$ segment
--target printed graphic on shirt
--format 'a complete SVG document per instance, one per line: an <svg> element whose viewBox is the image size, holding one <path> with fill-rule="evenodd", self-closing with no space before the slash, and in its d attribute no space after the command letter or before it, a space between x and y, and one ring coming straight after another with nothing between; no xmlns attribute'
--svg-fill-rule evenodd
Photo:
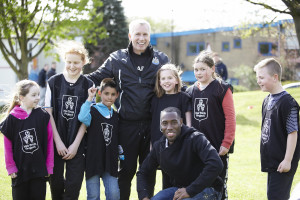
<svg viewBox="0 0 300 200"><path fill-rule="evenodd" d="M106 146L108 146L111 142L112 134L113 126L109 124L105 123L101 123L102 129L103 134Z"/></svg>
<svg viewBox="0 0 300 200"><path fill-rule="evenodd" d="M263 144L265 144L269 141L270 135L270 129L271 123L271 119L267 118L266 118L263 125L262 129L261 140Z"/></svg>
<svg viewBox="0 0 300 200"><path fill-rule="evenodd" d="M77 96L63 95L62 102L62 104L61 113L64 118L67 119L67 120L72 119L75 117L77 104L78 97Z"/></svg>
<svg viewBox="0 0 300 200"><path fill-rule="evenodd" d="M39 149L39 147L36 135L35 128L31 128L33 129L29 129L19 132L19 134L21 141L22 145L22 149L24 153L29 153L33 154L33 152Z"/></svg>
<svg viewBox="0 0 300 200"><path fill-rule="evenodd" d="M152 62L154 65L158 65L159 63L159 61L157 57L154 57L152 61Z"/></svg>
<svg viewBox="0 0 300 200"><path fill-rule="evenodd" d="M144 67L145 66L138 66L137 69L139 71L143 71Z"/></svg>
<svg viewBox="0 0 300 200"><path fill-rule="evenodd" d="M208 98L195 98L194 107L194 118L199 121L200 121L204 120L208 118L208 105L207 107L208 102Z"/></svg>

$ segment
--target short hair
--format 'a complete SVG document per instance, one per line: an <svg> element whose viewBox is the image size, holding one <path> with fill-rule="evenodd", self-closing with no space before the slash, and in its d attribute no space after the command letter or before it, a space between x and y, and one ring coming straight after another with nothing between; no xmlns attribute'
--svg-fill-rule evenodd
<svg viewBox="0 0 300 200"><path fill-rule="evenodd" d="M174 107L168 107L164 109L163 109L160 114L160 122L161 120L162 113L165 113L163 112L168 113L175 112L180 119L181 117L181 112L178 108Z"/></svg>
<svg viewBox="0 0 300 200"><path fill-rule="evenodd" d="M157 72L156 77L155 88L155 92L158 98L162 97L165 93L165 92L161 86L160 85L160 74L163 70L164 71L170 70L173 74L178 83L175 87L175 92L177 93L181 91L182 85L182 81L180 77L181 71L180 69L173 64L168 63L168 64L163 65Z"/></svg>
<svg viewBox="0 0 300 200"><path fill-rule="evenodd" d="M129 33L132 34L134 30L135 26L139 24L140 25L144 25L148 26L149 30L149 33L151 33L151 27L148 21L147 21L143 19L138 19L131 21L129 25Z"/></svg>
<svg viewBox="0 0 300 200"><path fill-rule="evenodd" d="M256 72L258 69L266 67L269 74L270 75L272 76L276 74L278 75L278 80L281 81L282 72L282 68L280 64L276 59L272 58L267 58L265 59L264 59L254 66L254 71Z"/></svg>
<svg viewBox="0 0 300 200"><path fill-rule="evenodd" d="M111 78L104 78L101 82L100 87L99 85L99 89L102 93L104 89L108 87L110 87L116 89L116 91L118 91L118 87L115 81Z"/></svg>

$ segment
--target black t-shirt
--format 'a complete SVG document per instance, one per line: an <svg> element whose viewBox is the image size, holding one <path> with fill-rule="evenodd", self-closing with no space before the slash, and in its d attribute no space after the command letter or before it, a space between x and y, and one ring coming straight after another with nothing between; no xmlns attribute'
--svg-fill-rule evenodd
<svg viewBox="0 0 300 200"><path fill-rule="evenodd" d="M164 109L168 107L174 107L178 108L181 112L181 116L183 119L184 125L185 123L185 113L192 110L191 103L191 99L189 95L187 93L183 92L178 92L180 93L172 94L165 94L160 98L159 99L156 95L152 98L151 107L152 118L151 127L151 142L152 144L156 141L162 136L162 132L160 130L160 112Z"/></svg>
<svg viewBox="0 0 300 200"><path fill-rule="evenodd" d="M88 90L94 83L81 74L78 80L74 83L70 83L66 81L62 73L54 76L50 78L48 82L51 92L51 107L53 107L53 115L56 126L61 139L67 148L71 145L77 136L78 130L81 124L78 119L78 115L81 107L88 97Z"/></svg>
<svg viewBox="0 0 300 200"><path fill-rule="evenodd" d="M199 90L195 82L194 86L190 86L186 91L191 96L192 100L193 111L192 118L192 126L201 132L204 133L207 138L212 144L218 152L224 138L225 124L225 117L222 105L223 100L227 90L231 87L223 82L220 83L218 80L215 80L209 84L204 90Z"/></svg>
<svg viewBox="0 0 300 200"><path fill-rule="evenodd" d="M0 131L12 142L13 152L13 159L15 163L18 170L17 174L17 178L12 179L12 185L17 185L24 182L34 178L47 176L48 174L46 165L48 133L47 128L49 121L50 117L48 113L44 110L40 108L37 108L32 110L32 111L28 118L24 119L19 119L14 116L10 114L0 125Z"/></svg>
<svg viewBox="0 0 300 200"><path fill-rule="evenodd" d="M112 176L117 177L118 169L118 115L115 111L110 119L103 117L96 108L92 106L91 109L91 116L92 118L90 126L87 131L87 141L86 164L86 175L87 179L97 174L101 176L104 172L108 172Z"/></svg>
<svg viewBox="0 0 300 200"><path fill-rule="evenodd" d="M297 102L293 98L291 95L287 94L280 98L270 110L266 109L268 104L270 95L266 97L263 103L262 110L261 142L260 148L261 158L261 170L264 172L272 172L277 171L278 166L284 159L286 151L287 140L288 134L286 129L286 125L287 119L292 107L296 107L299 111L299 106ZM292 171L296 169L298 164L300 151L300 140L298 135L297 143L291 165ZM297 121L299 127L299 114Z"/></svg>

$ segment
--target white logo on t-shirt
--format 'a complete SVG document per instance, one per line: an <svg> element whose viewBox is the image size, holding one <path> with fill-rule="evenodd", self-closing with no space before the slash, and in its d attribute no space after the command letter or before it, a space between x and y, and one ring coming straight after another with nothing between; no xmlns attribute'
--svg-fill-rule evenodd
<svg viewBox="0 0 300 200"><path fill-rule="evenodd" d="M105 143L107 147L111 142L112 134L113 126L109 124L105 123L101 123L102 129L103 134Z"/></svg>
<svg viewBox="0 0 300 200"><path fill-rule="evenodd" d="M207 107L208 102L208 98L195 98L194 105L194 118L199 121L200 121L204 120L208 118L208 105Z"/></svg>
<svg viewBox="0 0 300 200"><path fill-rule="evenodd" d="M265 118L264 123L262 128L261 139L262 143L265 144L269 141L270 135L270 129L271 123L271 119L267 118Z"/></svg>
<svg viewBox="0 0 300 200"><path fill-rule="evenodd" d="M144 67L145 66L138 66L137 69L139 71L143 71Z"/></svg>
<svg viewBox="0 0 300 200"><path fill-rule="evenodd" d="M67 119L67 120L72 119L75 117L77 104L78 97L77 96L63 95L62 102L62 104L61 113L64 118Z"/></svg>
<svg viewBox="0 0 300 200"><path fill-rule="evenodd" d="M31 128L33 129L29 129L19 132L19 134L21 141L22 145L22 149L24 153L29 153L33 154L34 151L38 150L39 147L37 138L35 130L35 128Z"/></svg>

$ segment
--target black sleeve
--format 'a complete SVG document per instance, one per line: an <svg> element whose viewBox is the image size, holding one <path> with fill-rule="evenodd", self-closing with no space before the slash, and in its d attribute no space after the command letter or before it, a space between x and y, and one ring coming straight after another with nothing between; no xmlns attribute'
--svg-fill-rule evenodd
<svg viewBox="0 0 300 200"><path fill-rule="evenodd" d="M182 92L182 99L181 104L182 108L181 112L183 112L184 117L185 115L185 113L189 111L192 111L192 103L190 95L188 93Z"/></svg>
<svg viewBox="0 0 300 200"><path fill-rule="evenodd" d="M113 63L113 59L111 55L96 71L89 74L86 76L94 82L95 86L99 86L101 82L104 78L113 78L113 69L112 71Z"/></svg>
<svg viewBox="0 0 300 200"><path fill-rule="evenodd" d="M12 137L11 133L12 131L10 129L11 125L10 127L9 122L10 120L9 115L5 120L0 123L0 129L1 133L7 137L8 139L12 141Z"/></svg>
<svg viewBox="0 0 300 200"><path fill-rule="evenodd" d="M137 181L137 190L139 199L142 199L146 197L150 197L149 192L147 188L149 188L149 184L147 180L149 180L149 176L153 175L153 173L157 168L159 165L156 154L158 145L154 145L153 149L151 151L143 162L139 170L136 175Z"/></svg>
<svg viewBox="0 0 300 200"><path fill-rule="evenodd" d="M206 138L203 134L199 133L193 133L192 144L193 151L197 154L204 164L205 165L202 171L198 176L186 189L187 193L191 196L198 194L200 190L201 191L208 187L211 187L214 182L221 172L223 168L223 164L219 156L217 151L215 149Z"/></svg>

